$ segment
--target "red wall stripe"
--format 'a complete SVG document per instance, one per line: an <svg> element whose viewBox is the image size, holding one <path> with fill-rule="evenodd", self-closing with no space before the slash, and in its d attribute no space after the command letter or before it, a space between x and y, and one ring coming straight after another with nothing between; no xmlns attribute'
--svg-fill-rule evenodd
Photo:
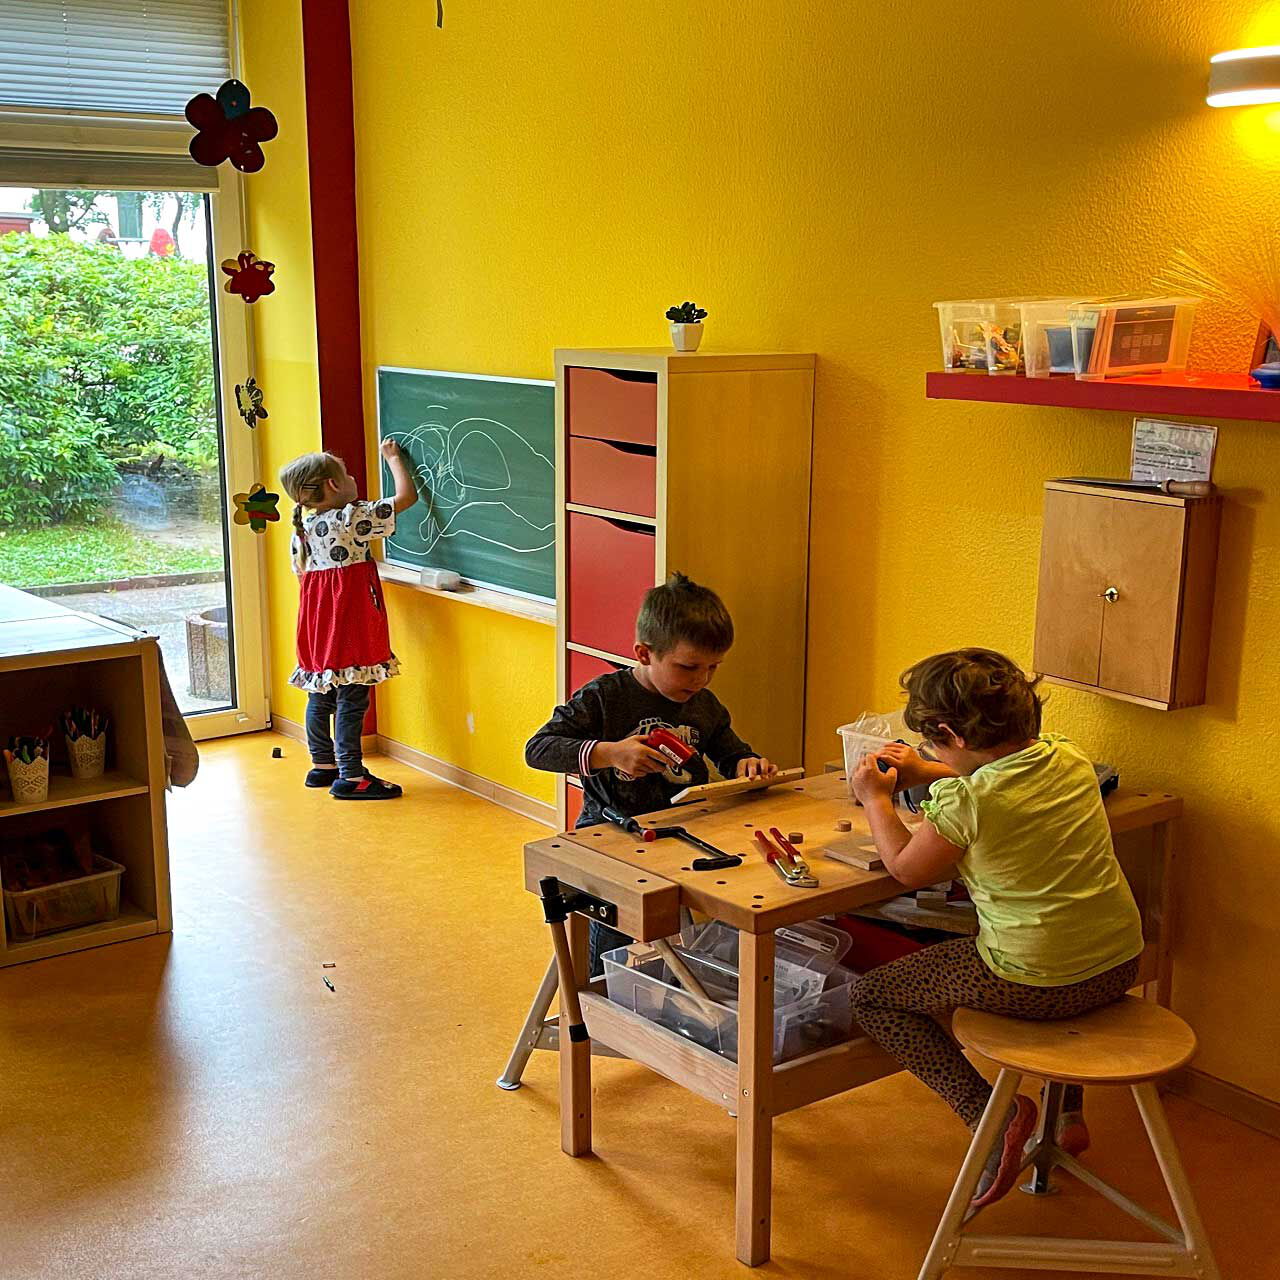
<svg viewBox="0 0 1280 1280"><path fill-rule="evenodd" d="M362 495L370 495L366 461L363 389L350 20L347 0L301 0L304 73L322 448L342 456ZM373 701L363 728L371 734L377 726Z"/></svg>

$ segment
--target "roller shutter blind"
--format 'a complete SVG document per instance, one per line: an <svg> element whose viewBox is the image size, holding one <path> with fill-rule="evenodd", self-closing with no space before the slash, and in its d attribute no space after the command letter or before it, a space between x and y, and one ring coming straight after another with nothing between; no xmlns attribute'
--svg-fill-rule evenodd
<svg viewBox="0 0 1280 1280"><path fill-rule="evenodd" d="M0 0L0 106L180 116L187 101L198 92L213 92L229 74L229 30L227 0Z"/></svg>

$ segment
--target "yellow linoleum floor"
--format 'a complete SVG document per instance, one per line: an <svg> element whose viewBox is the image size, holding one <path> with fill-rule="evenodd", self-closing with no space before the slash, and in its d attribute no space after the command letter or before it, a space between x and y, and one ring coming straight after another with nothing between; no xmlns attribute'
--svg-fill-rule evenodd
<svg viewBox="0 0 1280 1280"><path fill-rule="evenodd" d="M536 901L522 890L520 847L543 828L387 760L376 768L407 787L402 802L344 805L300 786L306 755L297 743L265 733L204 745L200 779L170 800L175 934L0 971L0 1278L159 1280L167 1277L374 1280L542 1275L715 1280L749 1274L732 1257L734 1125L723 1113L629 1062L596 1063L595 1157L574 1161L559 1152L555 1060L536 1054L519 1093L494 1087L549 950ZM914 1278L964 1147L964 1133L939 1101L902 1075L782 1118L775 1125L774 1259L758 1275L891 1280ZM1227 1280L1280 1277L1280 1143L1175 1097L1167 1106ZM1074 1183L1039 1203L1015 1193L986 1217L992 1231L1141 1234L1133 1223ZM1158 1206L1158 1175L1127 1096L1103 1091L1092 1100L1095 1169ZM1047 1274L967 1270L959 1278ZM321 980L324 960L335 961L333 994Z"/></svg>

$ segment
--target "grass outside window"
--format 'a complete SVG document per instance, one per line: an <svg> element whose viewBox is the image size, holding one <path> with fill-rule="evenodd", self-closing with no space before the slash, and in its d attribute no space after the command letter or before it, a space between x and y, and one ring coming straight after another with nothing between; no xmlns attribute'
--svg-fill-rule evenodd
<svg viewBox="0 0 1280 1280"><path fill-rule="evenodd" d="M224 565L221 545L184 545L146 535L114 519L106 518L92 523L52 525L34 528L0 530L0 582L19 589L66 583L102 582L133 577L223 570Z"/></svg>

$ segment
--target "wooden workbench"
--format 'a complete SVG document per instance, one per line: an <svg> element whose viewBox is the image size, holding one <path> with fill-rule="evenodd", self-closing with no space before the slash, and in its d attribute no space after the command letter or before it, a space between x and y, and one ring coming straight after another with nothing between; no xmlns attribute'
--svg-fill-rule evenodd
<svg viewBox="0 0 1280 1280"><path fill-rule="evenodd" d="M683 906L739 929L739 1051L737 1064L607 1000L600 983L587 979L587 918L579 913L569 918L575 977L590 1038L614 1053L634 1059L737 1116L737 1257L748 1266L768 1260L770 1235L771 1127L773 1117L842 1092L901 1069L866 1036L774 1066L772 977L774 969L774 931L783 926L852 910L900 895L903 887L884 871L865 872L821 856L839 818L851 820L855 832L870 836L864 814L849 798L845 775L828 773L782 788L646 815L639 820L643 826L681 825L724 851L745 855L742 866L719 872L692 872L694 848L673 838L648 843L604 824L526 844L525 886L535 894L544 875L616 906L618 929L643 942L677 934ZM1147 856L1131 856L1125 872L1141 881L1140 903L1148 929L1141 981L1163 980L1167 996L1169 891L1173 823L1183 806L1175 795L1120 790L1106 800L1113 834L1147 832ZM591 1151L591 1043L573 1041L559 1035L562 1148L578 1157ZM803 853L821 886L807 890L786 886L753 847L752 832L772 826L805 833Z"/></svg>

